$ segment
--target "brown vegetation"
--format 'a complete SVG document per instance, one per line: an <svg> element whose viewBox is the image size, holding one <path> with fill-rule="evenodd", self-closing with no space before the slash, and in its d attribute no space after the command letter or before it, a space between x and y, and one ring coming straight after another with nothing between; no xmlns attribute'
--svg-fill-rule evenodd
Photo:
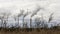
<svg viewBox="0 0 60 34"><path fill-rule="evenodd" d="M5 28L7 29L3 28L1 29L0 27L0 34L60 34L60 28L59 27L55 27L50 29L44 28Z"/></svg>

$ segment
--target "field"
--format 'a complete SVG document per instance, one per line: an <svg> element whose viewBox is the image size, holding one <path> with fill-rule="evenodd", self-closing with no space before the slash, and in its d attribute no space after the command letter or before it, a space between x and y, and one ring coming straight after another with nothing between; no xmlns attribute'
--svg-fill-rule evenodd
<svg viewBox="0 0 60 34"><path fill-rule="evenodd" d="M60 34L60 29L41 29L35 28L37 29L19 29L15 30L11 29L13 30L9 29L11 30L4 29L0 30L0 34Z"/></svg>

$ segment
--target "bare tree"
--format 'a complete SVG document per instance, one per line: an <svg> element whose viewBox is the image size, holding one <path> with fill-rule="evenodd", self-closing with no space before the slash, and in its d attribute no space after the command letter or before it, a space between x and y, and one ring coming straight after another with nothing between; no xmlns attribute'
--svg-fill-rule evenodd
<svg viewBox="0 0 60 34"><path fill-rule="evenodd" d="M54 13L51 13L49 18L48 22L48 24L51 20L52 22L53 16Z"/></svg>
<svg viewBox="0 0 60 34"><path fill-rule="evenodd" d="M24 11L22 8L20 11L20 13L18 13L17 17L15 14L14 17L15 21L16 21L16 19L18 24L16 26L20 27L19 26L19 17L21 17L23 15Z"/></svg>
<svg viewBox="0 0 60 34"><path fill-rule="evenodd" d="M3 17L4 16L0 15L1 24L1 28L3 24Z"/></svg>
<svg viewBox="0 0 60 34"><path fill-rule="evenodd" d="M0 14L3 16L0 16L0 18L3 24L4 28L6 28L6 26L8 19L11 14L10 12L6 13L8 12L4 12ZM2 24L1 23L1 25L2 25Z"/></svg>
<svg viewBox="0 0 60 34"><path fill-rule="evenodd" d="M41 8L38 6L35 11L31 14L30 21L30 29L32 27L31 22L32 24L32 17L37 14L40 10Z"/></svg>
<svg viewBox="0 0 60 34"><path fill-rule="evenodd" d="M23 21L22 19L23 23L23 27L24 25L24 18L29 14L30 14L30 12L28 12L28 8L26 13L24 13L24 11L23 9L19 11L21 12L16 16L14 15L15 22L17 19L19 25L19 17L23 16Z"/></svg>
<svg viewBox="0 0 60 34"><path fill-rule="evenodd" d="M30 14L30 11L29 13L27 8L27 11L24 15L23 13L23 27L26 28L27 26L27 22L24 22L24 18L28 15Z"/></svg>
<svg viewBox="0 0 60 34"><path fill-rule="evenodd" d="M40 21L41 23L40 17L36 17L35 20L35 27L38 28L40 27Z"/></svg>

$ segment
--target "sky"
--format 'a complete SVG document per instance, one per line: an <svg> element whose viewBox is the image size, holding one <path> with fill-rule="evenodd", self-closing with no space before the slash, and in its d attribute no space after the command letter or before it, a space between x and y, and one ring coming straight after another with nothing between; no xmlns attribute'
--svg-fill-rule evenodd
<svg viewBox="0 0 60 34"><path fill-rule="evenodd" d="M25 13L28 8L30 12L34 13L34 11L36 11L38 7L39 8L39 7L43 9L40 9L40 11L35 15L32 18L33 20L35 17L41 17L41 15L43 15L43 17L47 22L51 14L51 13L55 13L53 14L53 20L51 22L54 22L54 23L48 23L49 27L51 26L51 24L56 25L56 24L59 24L60 21L60 0L0 0L0 13L2 13L2 12L7 12L7 13L10 12L12 17L13 15L17 15L20 12L20 9L24 9L25 10ZM27 15L25 18L25 19L27 19L27 18L29 19L30 18L30 15ZM12 22L10 22L11 24L8 24L8 25L12 25ZM55 22L57 22L57 23L55 23ZM13 20L10 20L13 21ZM25 20L28 21L28 20ZM56 21L56 20L58 20ZM0 15L1 15L1 14ZM22 18L22 17L21 17ZM11 18L10 18L11 19ZM13 18L12 18L13 19ZM29 25L29 24L28 25Z"/></svg>
<svg viewBox="0 0 60 34"><path fill-rule="evenodd" d="M37 14L38 16L42 16L40 15L43 14L45 20L48 20L50 14L53 13L54 13L53 17L55 17L52 19L58 19L60 16L59 17L60 13L60 0L0 0L0 14L2 12L7 12L8 9L10 13L11 12L12 15L15 15L19 13L21 8L23 8L25 11L27 8L32 12L37 9L35 8L38 6L42 8L44 8L40 10ZM32 17L33 19L36 15L33 17ZM5 11L3 11L3 10L4 10ZM26 18L27 18L27 17L26 16Z"/></svg>

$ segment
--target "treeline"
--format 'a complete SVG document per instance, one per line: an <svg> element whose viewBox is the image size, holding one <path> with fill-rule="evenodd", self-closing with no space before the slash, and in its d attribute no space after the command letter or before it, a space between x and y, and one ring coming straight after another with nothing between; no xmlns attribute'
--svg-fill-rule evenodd
<svg viewBox="0 0 60 34"><path fill-rule="evenodd" d="M34 30L36 27L37 31L39 29L45 29L49 28L47 29L54 28L57 26L53 26L51 23L50 28L48 24L49 23L53 20L53 14L55 13L51 13L49 17L48 22L46 20L44 20L43 15L42 13L40 18L40 16L36 16L34 20L34 24L32 18L32 17L36 15L37 15L37 13L43 8L40 8L39 6L32 12L28 10L30 9L27 9L26 13L25 10L21 9L20 8L20 13L16 14L12 16L11 15L11 13L7 11L8 12L4 12L0 13L0 30L4 29L2 30L6 29L4 30L13 30L11 31L18 30L25 30L23 29L27 30L31 31L29 30ZM6 23L10 22L9 19L11 17L12 17L15 23L16 23L14 27L14 25L11 25L11 27L6 25L8 24ZM30 15L30 19L29 20L31 21L27 22L26 22L24 18L28 15ZM22 27L19 25L20 21L20 17L23 16L22 23L23 21L22 26ZM29 25L27 24L30 23ZM13 22L12 21L12 23L13 23ZM32 23L33 23L33 24L32 25Z"/></svg>

